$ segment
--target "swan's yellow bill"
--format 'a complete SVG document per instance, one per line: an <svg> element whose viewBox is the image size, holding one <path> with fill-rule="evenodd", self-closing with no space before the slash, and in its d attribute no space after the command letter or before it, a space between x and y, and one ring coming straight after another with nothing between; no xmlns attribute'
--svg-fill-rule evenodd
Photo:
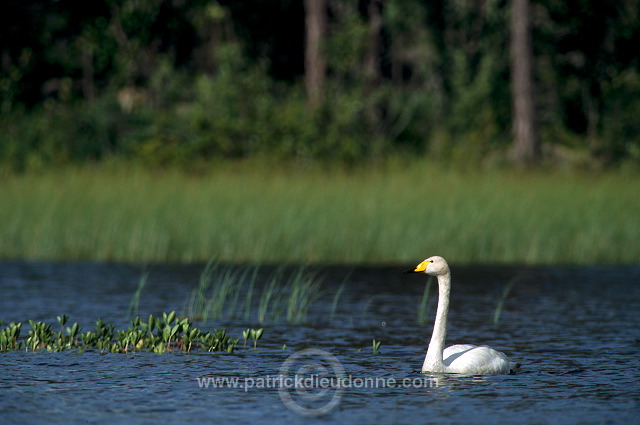
<svg viewBox="0 0 640 425"><path fill-rule="evenodd" d="M425 260L418 264L412 271L411 269L406 272L407 273L413 272L416 273L424 272L431 261Z"/></svg>
<svg viewBox="0 0 640 425"><path fill-rule="evenodd" d="M427 266L429 263L429 261L424 261L419 264L418 264L414 270L414 272L423 272L425 271Z"/></svg>

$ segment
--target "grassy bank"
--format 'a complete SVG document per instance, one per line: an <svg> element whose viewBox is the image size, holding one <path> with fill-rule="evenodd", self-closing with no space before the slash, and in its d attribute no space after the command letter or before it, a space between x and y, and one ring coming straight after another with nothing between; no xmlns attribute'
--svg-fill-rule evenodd
<svg viewBox="0 0 640 425"><path fill-rule="evenodd" d="M122 166L63 170L34 174L4 176L0 183L0 257L60 260L140 261L205 261L213 257L226 261L249 262L412 262L436 253L457 262L604 263L638 262L640 258L640 193L637 176L617 174L579 175L574 173L494 171L481 174L447 171L429 164L416 162L370 170L282 170L259 166L231 164L214 166L205 174L192 175L176 171L152 171Z"/></svg>

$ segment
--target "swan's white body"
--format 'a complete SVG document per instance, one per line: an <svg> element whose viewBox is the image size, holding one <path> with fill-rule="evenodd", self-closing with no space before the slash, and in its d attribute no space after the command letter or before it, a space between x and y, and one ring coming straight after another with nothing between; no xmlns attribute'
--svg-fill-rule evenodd
<svg viewBox="0 0 640 425"><path fill-rule="evenodd" d="M447 329L446 329L450 295L451 276L448 264L442 257L434 256L423 261L414 269L406 272L427 274L437 276L439 289L439 296L436 317L432 336L422 368L422 372L473 374L507 374L515 372L517 364L509 360L506 355L487 346L463 345L454 345L444 349Z"/></svg>

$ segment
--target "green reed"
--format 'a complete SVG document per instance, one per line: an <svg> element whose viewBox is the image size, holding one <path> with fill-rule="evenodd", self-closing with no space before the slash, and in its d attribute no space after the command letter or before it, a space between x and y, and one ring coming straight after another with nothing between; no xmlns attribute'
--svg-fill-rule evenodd
<svg viewBox="0 0 640 425"><path fill-rule="evenodd" d="M201 273L197 289L192 292L188 309L188 314L202 320L207 320L208 316L208 312L205 308L206 304L206 296L212 281L214 266L211 259L206 265L202 273ZM195 312L198 312L196 316Z"/></svg>
<svg viewBox="0 0 640 425"><path fill-rule="evenodd" d="M427 322L428 318L428 304L430 291L432 284L433 276L429 276L427 280L419 306L417 320L418 324L423 324Z"/></svg>
<svg viewBox="0 0 640 425"><path fill-rule="evenodd" d="M210 261L202 272L198 285L191 293L188 310L188 315L199 320L240 319L249 320L255 308L254 318L261 323L271 320L275 321L283 319L291 323L300 323L306 320L309 309L322 295L322 280L316 273L302 266L289 270L282 266L275 269L258 290L256 283L259 277L260 266L246 266L241 272L238 267L223 266L219 263ZM336 304L339 293L333 300Z"/></svg>
<svg viewBox="0 0 640 425"><path fill-rule="evenodd" d="M138 285L134 294L130 302L128 312L128 316L130 317L138 315L140 297L143 290L147 284L149 275L149 272L145 270L141 276L139 280Z"/></svg>
<svg viewBox="0 0 640 425"><path fill-rule="evenodd" d="M511 290L515 284L518 280L518 277L515 277L508 281L503 290L502 295L498 302L494 311L492 322L494 324L498 323L507 298Z"/></svg>
<svg viewBox="0 0 640 425"><path fill-rule="evenodd" d="M188 311L189 315L204 321L214 319L233 318L238 319L241 315L241 311L237 306L244 287L248 282L248 290L245 297L244 314L246 318L250 309L250 304L258 268L257 266L249 267L242 274L232 267L222 265L217 261L210 260L201 274L197 287L191 293ZM250 275L249 280L246 278Z"/></svg>
<svg viewBox="0 0 640 425"><path fill-rule="evenodd" d="M260 297L258 307L258 319L260 323L264 323L266 320L269 307L274 296L278 291L278 285L280 285L281 279L282 268L278 268L278 269L274 275L270 277L267 284L262 291Z"/></svg>
<svg viewBox="0 0 640 425"><path fill-rule="evenodd" d="M257 278L257 274L260 266L254 266L252 269L251 276L249 279L249 283L247 291L244 302L244 315L243 320L248 321L250 316L255 282ZM249 268L246 269L249 270Z"/></svg>
<svg viewBox="0 0 640 425"><path fill-rule="evenodd" d="M331 306L329 317L329 320L332 321L335 315L339 301L346 286L348 280L350 276L351 272L345 276L337 291L335 292Z"/></svg>
<svg viewBox="0 0 640 425"><path fill-rule="evenodd" d="M319 299L322 286L322 281L315 273L306 271L301 267L292 275L286 288L288 294L286 298L287 314L287 321L294 323L300 323L306 320L307 314L310 306Z"/></svg>
<svg viewBox="0 0 640 425"><path fill-rule="evenodd" d="M418 161L406 164L354 169L288 168L262 164L216 164L208 174L194 175L176 171L153 171L123 166L70 169L23 175L5 175L0 181L3 206L0 211L0 258L31 258L61 260L204 262L213 255L221 261L254 263L277 262L306 264L323 262L344 263L408 262L436 253L456 262L576 263L636 263L640 257L640 220L636 219L640 204L637 174L480 170L461 172Z"/></svg>

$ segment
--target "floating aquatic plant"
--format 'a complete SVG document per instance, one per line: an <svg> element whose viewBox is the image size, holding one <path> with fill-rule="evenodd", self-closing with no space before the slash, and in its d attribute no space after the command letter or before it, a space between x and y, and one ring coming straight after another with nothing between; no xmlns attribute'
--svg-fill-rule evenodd
<svg viewBox="0 0 640 425"><path fill-rule="evenodd" d="M0 352L23 349L32 351L45 350L55 352L74 349L80 351L97 350L101 352L119 352L126 353L140 351L163 353L169 351L190 352L195 349L211 352L216 351L233 352L239 340L230 338L224 329L205 332L195 327L189 318L178 318L175 312L163 313L161 318L150 315L147 321L142 321L138 315L132 319L128 328L123 330L116 330L115 326L98 319L93 331L83 332L77 322L67 327L68 315L57 316L61 329L58 333L52 329L51 324L29 320L30 329L26 338L20 340L21 323L11 323L0 331ZM263 333L262 329L249 329L246 335L254 339L254 349Z"/></svg>
<svg viewBox="0 0 640 425"><path fill-rule="evenodd" d="M379 350L380 344L381 346L381 341L376 341L375 337L372 341L372 344L373 354L377 354Z"/></svg>
<svg viewBox="0 0 640 425"><path fill-rule="evenodd" d="M9 350L16 350L20 349L22 345L22 341L18 339L21 331L22 323L13 322L10 324L0 332L0 352L5 352ZM0 322L0 326L4 325L4 321Z"/></svg>
<svg viewBox="0 0 640 425"><path fill-rule="evenodd" d="M243 337L244 341L244 348L246 348L247 341L250 337L250 335L251 329L246 329L246 330L242 332Z"/></svg>
<svg viewBox="0 0 640 425"><path fill-rule="evenodd" d="M255 340L254 341L254 350L257 349L257 342L261 337L263 333L263 328L259 328L261 329L251 329L250 332L251 339Z"/></svg>

